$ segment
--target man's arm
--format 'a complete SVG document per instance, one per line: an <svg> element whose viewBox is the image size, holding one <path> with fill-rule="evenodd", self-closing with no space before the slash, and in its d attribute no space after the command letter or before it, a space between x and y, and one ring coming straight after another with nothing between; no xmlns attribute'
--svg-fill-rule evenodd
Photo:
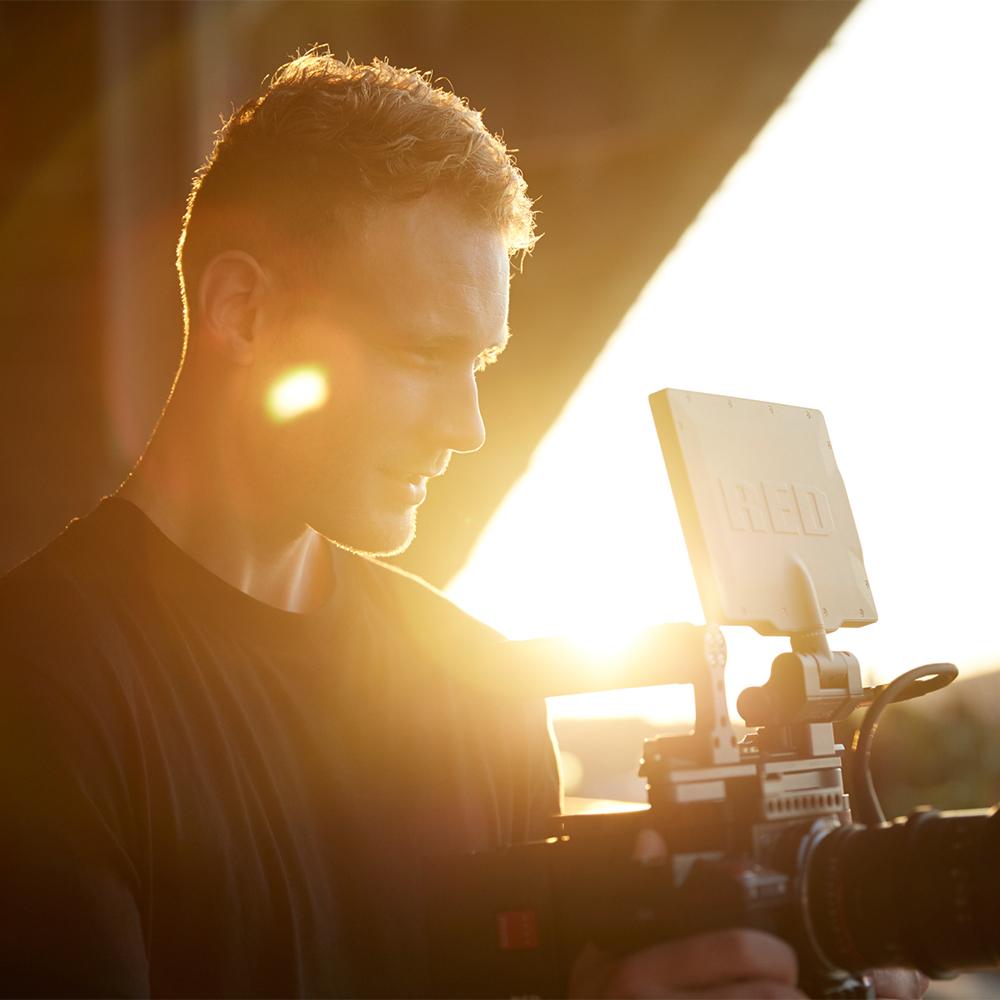
<svg viewBox="0 0 1000 1000"><path fill-rule="evenodd" d="M755 930L735 928L665 942L616 960L590 946L576 962L570 979L569 996L581 1000L600 998L617 998L624 1000L651 1000L655 998L801 998L806 995L796 989L797 959L791 947L776 937Z"/></svg>

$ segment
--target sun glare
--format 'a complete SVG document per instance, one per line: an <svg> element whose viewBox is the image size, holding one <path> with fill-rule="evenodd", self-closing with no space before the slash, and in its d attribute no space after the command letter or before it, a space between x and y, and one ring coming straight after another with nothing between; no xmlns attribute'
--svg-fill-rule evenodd
<svg viewBox="0 0 1000 1000"><path fill-rule="evenodd" d="M1000 428L995 410L996 369L986 355L1000 334L1000 307L993 291L1000 262L1000 133L991 127L1000 72L992 47L1000 32L1000 5L972 2L948 6L895 0L864 0L778 111L647 286L495 515L448 591L454 600L513 638L563 634L608 646L609 638L656 622L704 620L645 396L668 386L816 407L824 412L863 544L880 623L832 636L832 646L856 653L868 677L882 679L925 661L950 660L965 671L1000 666L992 576L1000 551L994 506L1000 481L993 443ZM630 690L552 700L553 716L682 716L691 709L683 688ZM765 680L771 660L788 642L727 629L729 694ZM928 73L927 52L934 52L935 72Z"/></svg>
<svg viewBox="0 0 1000 1000"><path fill-rule="evenodd" d="M596 666L626 653L635 642L639 632L638 628L628 629L612 622L594 626L582 625L569 636L573 645L582 656L593 659Z"/></svg>
<svg viewBox="0 0 1000 1000"><path fill-rule="evenodd" d="M271 386L267 396L267 409L272 418L277 422L286 422L306 412L318 409L324 405L328 397L328 386L326 377L320 369L315 367L306 367L296 369L284 375Z"/></svg>

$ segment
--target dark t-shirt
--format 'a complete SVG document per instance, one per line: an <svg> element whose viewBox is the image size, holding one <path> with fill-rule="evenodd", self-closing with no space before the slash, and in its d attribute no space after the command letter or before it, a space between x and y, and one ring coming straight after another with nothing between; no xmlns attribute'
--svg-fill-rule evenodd
<svg viewBox="0 0 1000 1000"><path fill-rule="evenodd" d="M539 837L558 806L558 777L542 704L501 696L465 682L462 669L501 639L418 579L332 546L337 587L327 606L308 614L287 613L255 600L209 572L169 541L132 503L109 498L0 582L0 992L14 995L315 996L420 995L422 935L435 880L448 873L433 860Z"/></svg>

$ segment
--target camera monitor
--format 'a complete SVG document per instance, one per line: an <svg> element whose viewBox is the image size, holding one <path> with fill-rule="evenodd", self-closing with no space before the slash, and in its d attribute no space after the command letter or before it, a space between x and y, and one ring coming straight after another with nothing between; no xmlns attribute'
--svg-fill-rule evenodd
<svg viewBox="0 0 1000 1000"><path fill-rule="evenodd" d="M748 625L765 635L790 635L816 628L817 612L825 632L844 626L860 627L877 620L858 535L844 485L836 464L823 415L815 409L665 388L649 397L706 620L713 624ZM811 582L816 598L802 596Z"/></svg>

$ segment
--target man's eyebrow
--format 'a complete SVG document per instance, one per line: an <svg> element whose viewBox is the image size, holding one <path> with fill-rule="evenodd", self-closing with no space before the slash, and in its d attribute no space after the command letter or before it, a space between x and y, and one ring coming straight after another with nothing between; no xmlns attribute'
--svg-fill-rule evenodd
<svg viewBox="0 0 1000 1000"><path fill-rule="evenodd" d="M510 327L505 324L502 336L502 340L498 343L490 346L481 351L477 358L478 365L480 370L485 367L496 362L507 347L511 337Z"/></svg>
<svg viewBox="0 0 1000 1000"><path fill-rule="evenodd" d="M509 325L505 324L499 342L484 349L480 356L488 355L495 360L505 350L508 345L512 335L510 330Z"/></svg>

